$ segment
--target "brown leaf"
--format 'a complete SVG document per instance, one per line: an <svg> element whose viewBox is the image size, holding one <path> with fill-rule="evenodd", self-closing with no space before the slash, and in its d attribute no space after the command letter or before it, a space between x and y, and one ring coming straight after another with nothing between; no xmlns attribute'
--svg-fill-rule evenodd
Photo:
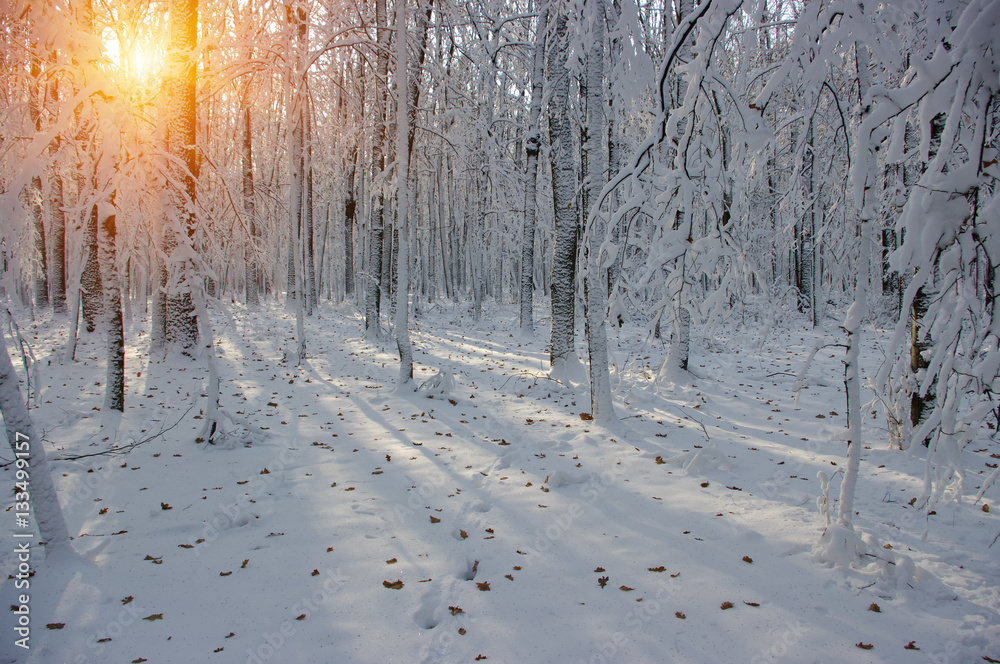
<svg viewBox="0 0 1000 664"><path fill-rule="evenodd" d="M306 618L306 614L302 613L304 614L297 615L296 620L300 621L305 619Z"/></svg>
<svg viewBox="0 0 1000 664"><path fill-rule="evenodd" d="M858 648L866 650L870 650L874 648L873 644L867 644L860 642L856 644L855 644Z"/></svg>
<svg viewBox="0 0 1000 664"><path fill-rule="evenodd" d="M593 416L589 413L581 412L579 415L582 421L589 421L593 420Z"/></svg>
<svg viewBox="0 0 1000 664"><path fill-rule="evenodd" d="M880 606L876 603L871 603L869 607L868 606L868 611L878 613L882 612Z"/></svg>
<svg viewBox="0 0 1000 664"><path fill-rule="evenodd" d="M609 576L603 576L598 579L599 586L602 588L606 587L607 584L609 580Z"/></svg>
<svg viewBox="0 0 1000 664"><path fill-rule="evenodd" d="M63 629L65 627L65 623L49 623L45 626L51 630Z"/></svg>
<svg viewBox="0 0 1000 664"><path fill-rule="evenodd" d="M742 561L748 563L753 563L753 559L750 557L745 555L744 557L743 555Z"/></svg>
<svg viewBox="0 0 1000 664"><path fill-rule="evenodd" d="M164 510L169 510L174 508L167 503L163 502L161 502L161 509Z"/></svg>
<svg viewBox="0 0 1000 664"><path fill-rule="evenodd" d="M220 576L222 577L226 577L231 575L232 573L232 571L229 571L225 572L220 572Z"/></svg>
<svg viewBox="0 0 1000 664"><path fill-rule="evenodd" d="M904 649L911 650L920 650L920 648L915 645L915 641L910 641L905 647L904 645Z"/></svg>
<svg viewBox="0 0 1000 664"><path fill-rule="evenodd" d="M489 582L477 582L477 586L480 591L489 591L491 590Z"/></svg>
<svg viewBox="0 0 1000 664"><path fill-rule="evenodd" d="M512 581L514 580L514 577L510 574L506 574L505 577Z"/></svg>
<svg viewBox="0 0 1000 664"><path fill-rule="evenodd" d="M618 590L627 591L625 592L634 590L634 588L626 586L627 585L621 585Z"/></svg>
<svg viewBox="0 0 1000 664"><path fill-rule="evenodd" d="M656 464L660 465L668 463L662 458L663 457L658 455L655 459Z"/></svg>
<svg viewBox="0 0 1000 664"><path fill-rule="evenodd" d="M679 612L675 612L675 617L679 619L686 619L686 615L684 613L677 611Z"/></svg>
<svg viewBox="0 0 1000 664"><path fill-rule="evenodd" d="M460 535L462 539L467 539L468 537L468 533L464 530L460 530Z"/></svg>
<svg viewBox="0 0 1000 664"><path fill-rule="evenodd" d="M724 601L720 606L720 610L725 610L733 608L733 603L729 601Z"/></svg>
<svg viewBox="0 0 1000 664"><path fill-rule="evenodd" d="M596 573L602 573L606 571L605 568L601 567L597 567L594 571Z"/></svg>
<svg viewBox="0 0 1000 664"><path fill-rule="evenodd" d="M463 627L461 628L459 628L458 633L461 635L465 635L467 632L467 630Z"/></svg>
<svg viewBox="0 0 1000 664"><path fill-rule="evenodd" d="M392 582L388 581L382 581L385 588L397 590L404 588L404 583L400 580Z"/></svg>
<svg viewBox="0 0 1000 664"><path fill-rule="evenodd" d="M755 602L748 602L744 601L743 603L748 606L755 607L759 607L761 603Z"/></svg>
<svg viewBox="0 0 1000 664"><path fill-rule="evenodd" d="M316 576L320 575L320 571L319 573L318 569L315 569L311 572L311 576Z"/></svg>
<svg viewBox="0 0 1000 664"><path fill-rule="evenodd" d="M457 606L449 606L448 608L452 615L457 615L464 612L464 610Z"/></svg>
<svg viewBox="0 0 1000 664"><path fill-rule="evenodd" d="M153 622L151 621L162 620L163 616L162 612L157 614L152 614L144 618L142 619Z"/></svg>
<svg viewBox="0 0 1000 664"><path fill-rule="evenodd" d="M660 565L662 566L648 568L648 571L653 572L657 572L661 573L666 571L666 570L665 566Z"/></svg>
<svg viewBox="0 0 1000 664"><path fill-rule="evenodd" d="M433 525L434 523L438 523L442 520L440 518L434 517L432 514L430 517L430 521Z"/></svg>
<svg viewBox="0 0 1000 664"><path fill-rule="evenodd" d="M123 605L127 605L128 604L134 600L134 596L129 596L127 597L122 599L121 601Z"/></svg>
<svg viewBox="0 0 1000 664"><path fill-rule="evenodd" d="M241 569L245 569L247 566L249 562L249 559L245 559L242 563L241 565Z"/></svg>
<svg viewBox="0 0 1000 664"><path fill-rule="evenodd" d="M395 564L398 562L398 559L394 557L392 558L385 561L388 565Z"/></svg>
<svg viewBox="0 0 1000 664"><path fill-rule="evenodd" d="M139 658L132 660L131 664L140 664L147 661L147 659L145 658L139 657Z"/></svg>

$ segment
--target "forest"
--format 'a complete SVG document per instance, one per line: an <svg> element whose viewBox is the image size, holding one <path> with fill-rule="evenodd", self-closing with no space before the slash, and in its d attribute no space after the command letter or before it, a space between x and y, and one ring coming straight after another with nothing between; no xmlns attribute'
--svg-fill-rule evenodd
<svg viewBox="0 0 1000 664"><path fill-rule="evenodd" d="M1000 3L991 0L124 0L4 0L0 5L0 227L1 409L11 451L0 454L0 475L14 487L4 515L2 662L439 662L1000 661L1000 518L989 508L1000 500L1000 336L995 279L1000 253Z"/></svg>

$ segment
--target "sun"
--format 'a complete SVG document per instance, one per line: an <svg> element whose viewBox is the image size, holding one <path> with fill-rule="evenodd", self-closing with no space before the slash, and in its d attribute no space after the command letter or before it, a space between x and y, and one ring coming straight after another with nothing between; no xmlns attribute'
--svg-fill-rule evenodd
<svg viewBox="0 0 1000 664"><path fill-rule="evenodd" d="M143 45L134 40L130 43L124 42L113 32L108 31L104 39L105 56L115 72L120 76L122 83L127 82L132 85L141 85L153 82L159 72L159 64L161 60L154 45Z"/></svg>
<svg viewBox="0 0 1000 664"><path fill-rule="evenodd" d="M159 63L161 59L158 54L147 48L137 46L133 46L128 58L130 62L129 70L133 77L142 81L148 81L156 77L159 72Z"/></svg>
<svg viewBox="0 0 1000 664"><path fill-rule="evenodd" d="M143 96L158 85L161 77L165 53L166 23L162 14L125 4L109 6L101 36L107 74L113 79L123 92L131 96Z"/></svg>

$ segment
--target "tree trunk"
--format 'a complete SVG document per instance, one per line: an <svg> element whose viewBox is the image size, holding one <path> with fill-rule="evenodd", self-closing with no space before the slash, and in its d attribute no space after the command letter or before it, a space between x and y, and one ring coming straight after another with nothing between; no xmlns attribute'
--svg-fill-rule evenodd
<svg viewBox="0 0 1000 664"><path fill-rule="evenodd" d="M43 213L43 194L41 177L36 175L32 180L27 193L29 206L31 210L34 242L38 264L35 270L35 307L42 308L49 306L47 252ZM31 121L37 134L42 131L39 93L41 89L41 68L35 50L38 44L32 44L32 54L30 58L30 73L31 81L29 93L29 109Z"/></svg>
<svg viewBox="0 0 1000 664"><path fill-rule="evenodd" d="M101 317L103 309L103 293L100 267L99 262L98 229L100 213L97 202L91 206L89 214L85 216L83 239L85 262L83 271L80 278L81 292L81 309L85 328L89 334L94 331Z"/></svg>
<svg viewBox="0 0 1000 664"><path fill-rule="evenodd" d="M172 0L169 7L171 32L168 61L169 74L164 87L169 105L167 127L167 151L173 158L168 166L172 181L167 184L166 220L163 229L163 253L169 262L161 276L161 286L164 290L164 327L166 343L184 348L192 348L198 341L198 326L192 292L194 280L199 279L192 257L194 253L193 238L196 226L195 206L198 165L196 154L196 91L197 61L194 53L197 43L198 0Z"/></svg>
<svg viewBox="0 0 1000 664"><path fill-rule="evenodd" d="M604 136L604 74L606 15L605 0L590 0L593 4L592 12L591 47L587 55L587 135L584 180L584 209L588 215L588 222L585 228L586 275L584 284L590 384L591 413L597 423L607 424L615 420L609 373L609 361L605 325L607 306L606 277L602 265L601 248L605 235L605 225L600 209L601 203L598 199L606 178L607 160Z"/></svg>
<svg viewBox="0 0 1000 664"><path fill-rule="evenodd" d="M532 77L532 89L529 113L529 123L528 134L525 146L526 159L524 209L521 249L520 293L520 327L522 335L529 337L534 335L533 312L533 288L536 219L537 205L536 199L538 160L540 149L540 117L544 71L545 40L548 9L546 4L540 12L537 22L533 60Z"/></svg>
<svg viewBox="0 0 1000 664"><path fill-rule="evenodd" d="M103 271L104 299L103 303L107 321L107 372L105 402L105 409L124 411L124 334L120 280L117 259L116 239L117 231L114 204L114 193L110 202L103 202L96 206L101 217L101 229L103 233L100 244Z"/></svg>
<svg viewBox="0 0 1000 664"><path fill-rule="evenodd" d="M345 298L348 302L353 299L355 288L354 261L354 230L356 206L354 191L355 176L358 156L358 149L355 145L347 162L346 187L344 213L344 256Z"/></svg>
<svg viewBox="0 0 1000 664"><path fill-rule="evenodd" d="M384 87L388 76L389 54L389 31L387 25L385 0L375 0L377 39L376 51L377 59L377 80L383 87L375 90L376 110L374 133L372 144L372 182L377 189L371 215L368 263L366 267L367 277L365 305L365 336L370 339L378 338L379 334L379 319L381 300L383 252L385 225L384 195L381 190L382 185L377 181L385 169L384 147L387 130L387 98L388 92Z"/></svg>
<svg viewBox="0 0 1000 664"><path fill-rule="evenodd" d="M576 192L578 185L575 165L572 126L568 115L569 105L569 76L566 66L568 45L567 40L567 15L559 14L556 18L554 42L549 57L549 75L552 92L549 120L552 149L552 182L555 225L555 243L552 268L551 298L550 365L553 373L559 373L571 362L576 360L575 347L575 286L577 247L579 227Z"/></svg>
<svg viewBox="0 0 1000 664"><path fill-rule="evenodd" d="M41 438L37 433L19 389L19 380L10 358L4 334L0 334L0 413L3 417L8 439L15 457L15 488L19 491L15 495L15 507L19 517L24 511L19 503L29 501L43 545L49 553L65 548L71 551L71 545L67 527L49 469ZM14 537L20 542L31 541L30 521L18 522Z"/></svg>
<svg viewBox="0 0 1000 664"><path fill-rule="evenodd" d="M305 233L304 254L305 270L303 276L305 282L307 315L312 316L316 305L317 293L314 240L315 233L314 214L313 181L312 150L312 115L311 108L308 102L308 93L304 93L303 98L304 104L306 139L304 154L305 159L304 182L305 188L304 211L304 227Z"/></svg>
<svg viewBox="0 0 1000 664"><path fill-rule="evenodd" d="M306 111L305 106L306 100L305 87L306 83L305 60L307 45L307 11L300 1L292 0L285 5L286 16L291 34L287 104L289 185L289 224L290 232L289 249L290 271L294 272L289 283L289 298L294 297L297 347L295 365L306 358L306 342L304 332L304 316L305 280L303 247L302 240L306 157L304 140Z"/></svg>
<svg viewBox="0 0 1000 664"><path fill-rule="evenodd" d="M404 0L398 0L396 27L397 60L396 65L397 95L396 137L397 167L397 213L398 249L396 253L397 265L397 294L395 330L400 363L399 387L406 386L412 382L413 374L412 346L408 331L409 315L409 229L408 224L409 200L409 160L411 148L410 122L414 118L408 112L408 95L402 94L407 90L407 58L405 6Z"/></svg>
<svg viewBox="0 0 1000 664"><path fill-rule="evenodd" d="M250 108L246 94L244 95L243 124L242 166L243 204L247 226L244 251L245 263L245 298L247 306L256 307L259 303L259 281L257 257L257 226L255 200L255 188L253 158L252 131Z"/></svg>
<svg viewBox="0 0 1000 664"><path fill-rule="evenodd" d="M868 313L868 295L870 275L871 227L874 214L873 188L876 178L876 157L872 145L873 137L861 135L865 117L869 111L865 108L858 119L854 167L860 171L854 174L855 189L854 194L859 214L860 236L860 248L856 274L856 280L854 301L848 312L843 328L847 334L847 347L845 359L845 383L848 424L847 440L848 444L847 459L841 489L838 516L838 525L852 531L853 507L863 442L862 437L861 386L859 361L861 326ZM855 43L860 98L863 100L871 84L870 55L868 48Z"/></svg>

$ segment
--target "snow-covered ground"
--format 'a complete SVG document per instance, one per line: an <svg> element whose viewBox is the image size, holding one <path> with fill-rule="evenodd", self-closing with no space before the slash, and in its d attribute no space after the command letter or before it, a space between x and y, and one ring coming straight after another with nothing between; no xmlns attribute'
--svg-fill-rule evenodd
<svg viewBox="0 0 1000 664"><path fill-rule="evenodd" d="M773 331L764 344L749 332L720 338L711 349L695 346L689 383L653 382L666 347L642 343L639 329L610 329L621 431L606 431L589 422L586 385L571 390L547 378L544 332L535 341L518 338L514 307L488 307L477 325L457 306L436 304L413 325L417 383L447 371L446 389L400 395L393 344L365 343L354 310L328 308L307 323L308 359L298 368L281 361L295 325L280 307L249 313L238 306L215 320L222 380L221 406L267 430L248 447L199 444L207 373L203 359L151 363L140 324L128 334L126 411L115 441L103 417L104 344L97 335L82 340L75 364L59 364L56 352L66 332L46 319L28 330L42 366L40 404L31 413L45 436L50 460L140 442L127 454L51 462L78 559L33 560L30 654L13 646L15 613L6 611L0 629L0 661L55 663L231 663L610 662L647 663L872 662L966 663L1000 660L1000 542L990 546L1000 530L998 485L976 505L971 499L1000 457L1000 445L983 434L965 452L966 483L963 501L936 505L932 516L910 503L924 487L923 446L911 454L889 450L882 409L870 407L854 523L875 553L853 569L824 567L811 552L825 525L818 472L832 476L830 498L836 500L845 453L842 348L820 350L795 405L795 377L820 333L803 326ZM0 553L4 578L17 568L10 536ZM864 367L871 372L881 361L870 332ZM6 579L1 601L18 604L12 580ZM14 469L7 465L1 476L10 487Z"/></svg>

